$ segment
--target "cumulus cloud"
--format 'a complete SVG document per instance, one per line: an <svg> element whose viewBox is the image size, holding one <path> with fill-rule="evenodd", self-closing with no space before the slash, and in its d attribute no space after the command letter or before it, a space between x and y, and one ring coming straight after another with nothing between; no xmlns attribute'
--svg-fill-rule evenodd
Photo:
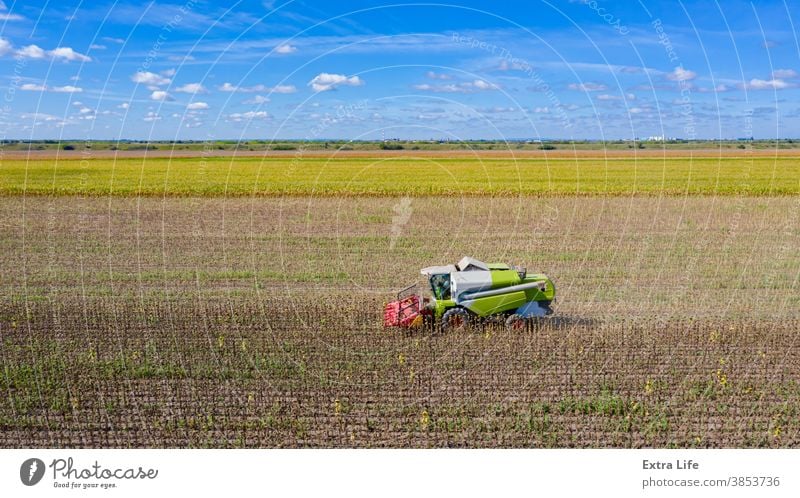
<svg viewBox="0 0 800 498"><path fill-rule="evenodd" d="M228 116L229 120L239 122L246 120L261 119L265 119L269 117L268 113L265 111L249 111L242 113L233 113Z"/></svg>
<svg viewBox="0 0 800 498"><path fill-rule="evenodd" d="M549 107L545 106L543 107L535 107L533 110L534 113L546 114L550 113L550 111Z"/></svg>
<svg viewBox="0 0 800 498"><path fill-rule="evenodd" d="M451 80L452 76L445 74L437 73L432 71L428 71L426 74L427 77L431 79L440 80Z"/></svg>
<svg viewBox="0 0 800 498"><path fill-rule="evenodd" d="M479 91L493 90L500 88L496 85L479 79L473 80L475 81L440 85L435 85L425 84L413 85L413 89L421 91L428 91L436 93L473 93Z"/></svg>
<svg viewBox="0 0 800 498"><path fill-rule="evenodd" d="M31 44L21 48L16 51L16 56L20 58L35 59L41 59L50 58L54 60L59 60L67 62L77 61L84 62L88 62L92 60L91 58L74 50L69 47L58 47L52 50L47 51L35 44ZM11 51L11 44L6 40L1 40L0 47L4 47L5 52Z"/></svg>
<svg viewBox="0 0 800 498"><path fill-rule="evenodd" d="M165 91L160 90L156 90L151 93L150 97L152 100L159 101L165 101L172 100L171 96Z"/></svg>
<svg viewBox="0 0 800 498"><path fill-rule="evenodd" d="M269 98L261 95L257 95L250 99L246 100L241 103L246 104L253 104L257 105L264 104L270 102Z"/></svg>
<svg viewBox="0 0 800 498"><path fill-rule="evenodd" d="M76 61L87 62L91 61L91 58L83 54L77 52L69 47L58 47L54 49L49 51L48 54L55 59L60 59L66 61Z"/></svg>
<svg viewBox="0 0 800 498"><path fill-rule="evenodd" d="M700 87L696 89L700 93L718 93L727 92L731 90L732 88L724 84L719 84L712 88Z"/></svg>
<svg viewBox="0 0 800 498"><path fill-rule="evenodd" d="M143 84L151 86L155 86L166 85L171 83L171 79L162 76L155 73L150 72L146 71L139 71L132 76L131 80L136 83Z"/></svg>
<svg viewBox="0 0 800 498"><path fill-rule="evenodd" d="M46 91L46 86L37 84L29 83L27 83L20 86L20 90L27 91Z"/></svg>
<svg viewBox="0 0 800 498"><path fill-rule="evenodd" d="M348 77L342 74L326 73L320 73L311 80L308 84L316 92L320 92L332 90L339 86L359 86L365 83L357 76Z"/></svg>
<svg viewBox="0 0 800 498"><path fill-rule="evenodd" d="M572 83L567 86L571 90L587 92L604 91L608 89L608 88L605 84L589 82L583 83Z"/></svg>
<svg viewBox="0 0 800 498"><path fill-rule="evenodd" d="M63 86L49 87L42 84L27 83L20 86L20 90L27 91L47 91L59 93L78 93L83 91L82 88L69 85Z"/></svg>
<svg viewBox="0 0 800 498"><path fill-rule="evenodd" d="M207 91L201 83L189 83L176 88L175 91L177 92L193 94L202 93L206 93Z"/></svg>
<svg viewBox="0 0 800 498"><path fill-rule="evenodd" d="M687 70L680 66L678 66L671 72L666 74L665 76L668 80L675 81L689 81L695 79L697 75L694 71Z"/></svg>
<svg viewBox="0 0 800 498"><path fill-rule="evenodd" d="M782 79L775 78L768 80L754 78L744 85L746 89L757 90L777 90L789 88L794 86Z"/></svg>
<svg viewBox="0 0 800 498"><path fill-rule="evenodd" d="M296 88L292 85L281 85L271 88L262 84L246 87L248 86L237 86L225 81L225 83L217 88L222 92L251 93L267 92L287 94L297 92Z"/></svg>
<svg viewBox="0 0 800 498"><path fill-rule="evenodd" d="M70 85L64 85L66 86L62 86L54 87L50 90L58 93L78 93L83 91L83 89L82 88Z"/></svg>
<svg viewBox="0 0 800 498"><path fill-rule="evenodd" d="M279 54L289 54L293 53L297 51L296 47L289 44L283 44L276 47L275 52Z"/></svg>
<svg viewBox="0 0 800 498"><path fill-rule="evenodd" d="M209 109L209 105L205 102L193 102L187 105L187 109L192 110L204 110Z"/></svg>
<svg viewBox="0 0 800 498"><path fill-rule="evenodd" d="M46 54L45 50L34 44L23 47L16 52L17 56L24 58L35 59L42 59L46 58Z"/></svg>
<svg viewBox="0 0 800 498"><path fill-rule="evenodd" d="M161 119L161 117L156 113L152 111L150 111L143 117L143 121L148 122L153 122Z"/></svg>
<svg viewBox="0 0 800 498"><path fill-rule="evenodd" d="M295 93L297 90L295 86L291 85L277 85L271 89L271 92L275 93L284 94L288 94Z"/></svg>
<svg viewBox="0 0 800 498"><path fill-rule="evenodd" d="M16 14L11 14L7 12L7 7L4 2L0 1L0 20L9 21L22 20L25 18Z"/></svg>
<svg viewBox="0 0 800 498"><path fill-rule="evenodd" d="M121 109L128 109L130 106L130 104L126 102L120 103L117 107Z"/></svg>
<svg viewBox="0 0 800 498"><path fill-rule="evenodd" d="M1 37L0 38L0 55L4 55L9 52L13 50L12 44L6 39Z"/></svg>

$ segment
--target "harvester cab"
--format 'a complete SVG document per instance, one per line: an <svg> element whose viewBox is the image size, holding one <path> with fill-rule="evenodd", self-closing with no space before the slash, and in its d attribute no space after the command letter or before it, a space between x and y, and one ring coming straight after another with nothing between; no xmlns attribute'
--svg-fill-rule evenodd
<svg viewBox="0 0 800 498"><path fill-rule="evenodd" d="M386 305L383 325L410 328L427 323L440 326L444 330L459 330L488 321L503 320L508 328L522 330L531 319L544 317L552 313L551 304L555 297L555 288L552 281L544 274L528 274L525 269L500 263L486 263L470 257L464 257L455 265L434 266L423 268L420 273L427 279L430 295L426 297L418 285L410 286L398 293L397 299Z"/></svg>

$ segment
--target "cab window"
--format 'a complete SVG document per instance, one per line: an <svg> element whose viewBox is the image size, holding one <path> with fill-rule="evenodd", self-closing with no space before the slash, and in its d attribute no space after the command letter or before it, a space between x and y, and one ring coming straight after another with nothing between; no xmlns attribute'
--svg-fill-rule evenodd
<svg viewBox="0 0 800 498"><path fill-rule="evenodd" d="M437 275L431 275L430 280L431 288L435 298L438 300L445 300L450 299L450 274L439 274Z"/></svg>

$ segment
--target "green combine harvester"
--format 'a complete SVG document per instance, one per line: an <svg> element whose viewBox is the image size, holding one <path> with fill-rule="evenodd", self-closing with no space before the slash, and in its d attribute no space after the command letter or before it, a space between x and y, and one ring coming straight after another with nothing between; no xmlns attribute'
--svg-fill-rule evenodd
<svg viewBox="0 0 800 498"><path fill-rule="evenodd" d="M464 257L456 265L434 266L423 268L420 273L428 280L431 296L424 296L419 285L415 284L399 292L396 300L386 304L384 315L384 326L410 328L425 325L439 325L443 331L460 330L489 321L504 321L509 329L522 330L528 321L552 314L551 304L555 297L554 283L544 274L528 274L524 268L494 263L487 264L470 257Z"/></svg>

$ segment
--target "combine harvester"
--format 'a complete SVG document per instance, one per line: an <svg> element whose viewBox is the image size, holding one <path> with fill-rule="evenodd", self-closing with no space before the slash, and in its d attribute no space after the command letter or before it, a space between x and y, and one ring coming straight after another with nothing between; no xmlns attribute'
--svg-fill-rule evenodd
<svg viewBox="0 0 800 498"><path fill-rule="evenodd" d="M544 274L527 274L525 269L504 264L487 264L470 257L464 257L456 265L434 266L421 269L421 274L427 278L433 297L424 296L419 292L420 286L415 284L399 292L396 300L386 304L384 315L384 326L391 327L411 328L426 325L434 326L439 325L443 331L458 331L487 322L504 321L507 328L514 330L524 329L528 320L544 317L552 313L551 304L556 295L553 282Z"/></svg>

